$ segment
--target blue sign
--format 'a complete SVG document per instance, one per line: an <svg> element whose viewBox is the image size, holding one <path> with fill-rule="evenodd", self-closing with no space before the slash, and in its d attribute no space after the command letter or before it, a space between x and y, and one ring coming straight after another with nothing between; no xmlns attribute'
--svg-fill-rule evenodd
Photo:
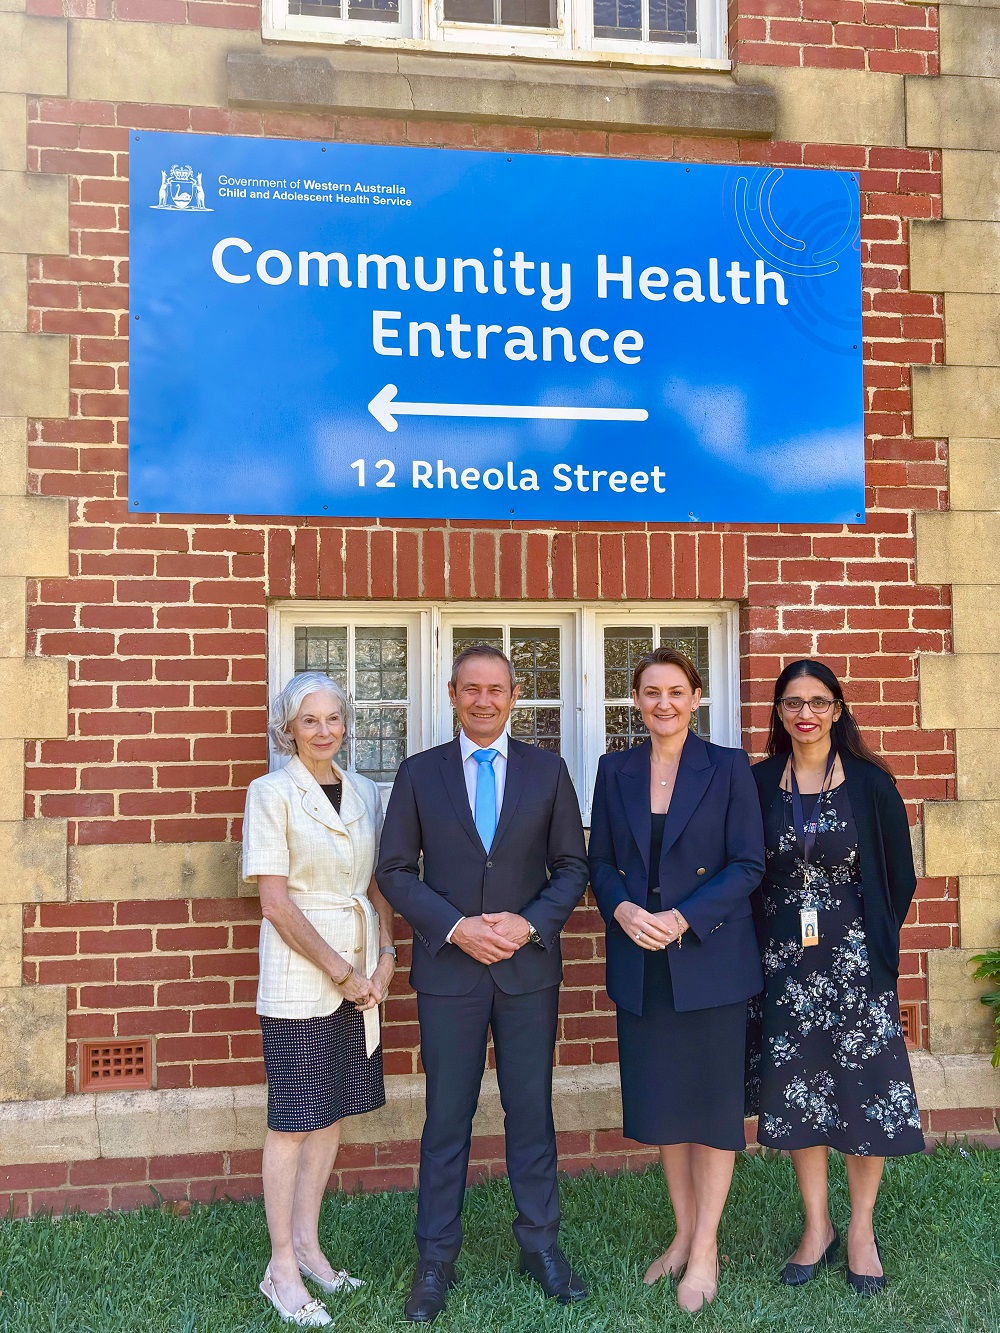
<svg viewBox="0 0 1000 1333"><path fill-rule="evenodd" d="M858 182L852 173L364 146L161 133L131 135L130 509L141 512L434 517L536 520L855 523L863 520L864 455Z"/></svg>

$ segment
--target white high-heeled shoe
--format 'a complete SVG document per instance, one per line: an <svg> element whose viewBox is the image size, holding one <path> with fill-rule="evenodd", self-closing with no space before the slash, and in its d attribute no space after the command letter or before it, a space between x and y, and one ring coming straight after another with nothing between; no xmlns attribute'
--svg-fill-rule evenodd
<svg viewBox="0 0 1000 1333"><path fill-rule="evenodd" d="M323 1278L308 1267L303 1261L298 1260L299 1271L302 1276L315 1284L327 1294L334 1294L346 1291L350 1292L364 1285L363 1280L353 1277L345 1270L335 1270L332 1280Z"/></svg>
<svg viewBox="0 0 1000 1333"><path fill-rule="evenodd" d="M283 1321L304 1328L311 1328L329 1326L334 1322L322 1301L315 1299L307 1302L294 1312L286 1310L278 1295L268 1266L259 1288L260 1292L270 1303Z"/></svg>

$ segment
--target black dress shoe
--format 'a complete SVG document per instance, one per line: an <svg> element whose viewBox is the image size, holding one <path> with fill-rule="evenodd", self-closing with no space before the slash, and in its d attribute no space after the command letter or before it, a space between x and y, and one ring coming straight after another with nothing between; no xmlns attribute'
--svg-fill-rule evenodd
<svg viewBox="0 0 1000 1333"><path fill-rule="evenodd" d="M448 1292L456 1280L455 1265L449 1262L429 1260L418 1262L409 1296L405 1305L404 1312L407 1322L431 1323L445 1307Z"/></svg>
<svg viewBox="0 0 1000 1333"><path fill-rule="evenodd" d="M542 1288L547 1297L554 1298L563 1305L579 1302L587 1298L589 1293L583 1281L573 1270L557 1243L544 1250L536 1252L521 1251L520 1272L531 1276Z"/></svg>
<svg viewBox="0 0 1000 1333"><path fill-rule="evenodd" d="M802 1286L814 1277L819 1267L827 1265L835 1256L839 1247L840 1239L835 1227L832 1241L816 1263L808 1264L801 1264L790 1262L786 1264L780 1275L781 1282L787 1285L795 1287Z"/></svg>
<svg viewBox="0 0 1000 1333"><path fill-rule="evenodd" d="M883 1275L860 1275L855 1273L848 1267L846 1275L848 1284L856 1294L867 1297L880 1293L887 1287L887 1278ZM881 1262L881 1253L878 1241L876 1236L875 1241L876 1250Z"/></svg>

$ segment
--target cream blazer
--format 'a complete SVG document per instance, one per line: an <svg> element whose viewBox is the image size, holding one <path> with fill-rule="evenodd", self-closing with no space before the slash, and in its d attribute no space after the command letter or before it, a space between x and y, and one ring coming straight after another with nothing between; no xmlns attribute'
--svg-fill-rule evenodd
<svg viewBox="0 0 1000 1333"><path fill-rule="evenodd" d="M379 922L367 893L377 859L383 816L380 794L375 784L364 776L334 768L343 785L339 816L318 783L296 755L285 767L254 780L248 788L243 833L242 867L244 879L253 880L262 875L287 876L289 896L332 948L369 976L378 962ZM344 1000L328 975L286 944L268 920L262 921L260 937L260 971L256 1010L261 1015L300 1019L332 1014ZM365 1012L366 1047L370 1055L379 1041L378 1008Z"/></svg>

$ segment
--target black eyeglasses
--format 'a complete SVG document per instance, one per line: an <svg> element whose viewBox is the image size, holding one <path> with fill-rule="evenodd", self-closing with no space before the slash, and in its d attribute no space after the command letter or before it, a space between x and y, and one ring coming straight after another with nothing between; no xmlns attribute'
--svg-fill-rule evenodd
<svg viewBox="0 0 1000 1333"><path fill-rule="evenodd" d="M795 697L787 697L778 701L778 706L790 714L800 713L807 704L813 714L820 716L824 716L837 701L831 698L823 697L815 697L811 699L806 699Z"/></svg>

